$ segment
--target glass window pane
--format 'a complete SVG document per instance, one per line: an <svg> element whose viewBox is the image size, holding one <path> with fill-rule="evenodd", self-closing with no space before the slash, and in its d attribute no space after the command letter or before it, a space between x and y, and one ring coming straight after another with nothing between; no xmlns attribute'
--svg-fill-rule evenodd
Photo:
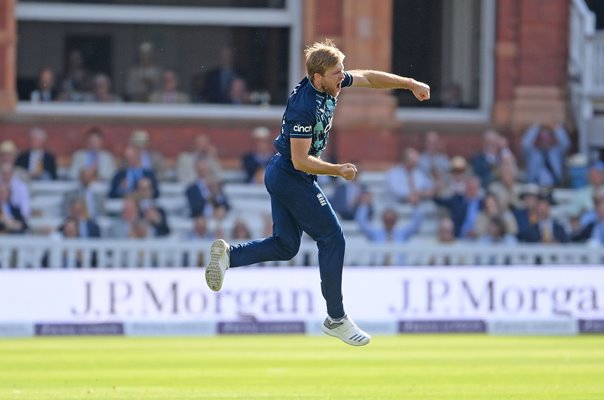
<svg viewBox="0 0 604 400"><path fill-rule="evenodd" d="M82 4L100 4L123 5L178 6L211 7L256 8L285 8L285 0L59 0L18 0L24 3L32 2L41 3L59 3Z"/></svg>
<svg viewBox="0 0 604 400"><path fill-rule="evenodd" d="M481 0L398 0L393 3L393 50L392 54L393 72L412 77L430 84L431 88L431 101L419 104L408 92L396 92L400 106L457 108L475 109L480 107L480 86L481 64L480 50L481 40Z"/></svg>
<svg viewBox="0 0 604 400"><path fill-rule="evenodd" d="M231 89L243 102L283 104L288 96L289 28L190 26L161 26L139 25L20 22L18 26L18 88L20 100L29 100L36 87L41 69L46 66L55 73L55 90L64 94L58 97L65 101L94 101L92 93L97 81L94 77L98 74L104 74L111 81L111 93L123 101L150 101L152 92L161 92L163 84L174 84L177 77L178 90L189 96L190 102L226 102ZM231 68L223 69L220 74L214 72L221 63L230 63ZM174 70L172 77L162 74L165 69ZM140 66L141 63L158 66ZM70 63L72 72L68 73Z"/></svg>

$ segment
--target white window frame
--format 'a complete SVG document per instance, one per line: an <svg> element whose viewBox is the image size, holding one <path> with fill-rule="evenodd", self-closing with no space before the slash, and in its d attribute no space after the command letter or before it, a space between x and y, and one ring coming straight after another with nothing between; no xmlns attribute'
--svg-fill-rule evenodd
<svg viewBox="0 0 604 400"><path fill-rule="evenodd" d="M408 107L399 107L396 112L396 116L399 121L424 123L439 122L482 123L490 121L494 102L495 56L496 14L496 0L482 0L481 19L481 30L483 37L481 42L480 55L481 69L480 78L481 84L479 96L479 107L473 110L465 109L428 108Z"/></svg>
<svg viewBox="0 0 604 400"><path fill-rule="evenodd" d="M301 77L302 22L302 0L286 0L284 9L231 8L166 6L77 4L58 3L17 2L15 9L15 17L17 21L100 23L127 24L163 24L187 26L196 25L204 25L248 27L282 27L290 29L289 42L289 62L288 81L291 88ZM36 116L47 116L56 115L84 117L103 117L107 116L181 118L225 118L268 120L279 120L282 114L283 106L248 106L197 104L193 105L157 106L137 103L103 104L55 103L38 104L22 101L17 104L17 113L21 115Z"/></svg>

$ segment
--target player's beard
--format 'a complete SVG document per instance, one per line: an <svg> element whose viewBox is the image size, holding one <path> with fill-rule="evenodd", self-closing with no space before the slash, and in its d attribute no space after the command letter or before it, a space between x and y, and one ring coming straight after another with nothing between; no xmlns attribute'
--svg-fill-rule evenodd
<svg viewBox="0 0 604 400"><path fill-rule="evenodd" d="M337 82L334 86L328 85L330 86L322 85L323 92L324 91L326 92L333 97L337 97L340 91L341 87L341 82Z"/></svg>

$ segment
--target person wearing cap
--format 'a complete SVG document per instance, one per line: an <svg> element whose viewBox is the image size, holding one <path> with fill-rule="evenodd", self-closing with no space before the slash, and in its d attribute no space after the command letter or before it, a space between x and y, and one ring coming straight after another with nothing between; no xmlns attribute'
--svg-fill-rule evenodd
<svg viewBox="0 0 604 400"><path fill-rule="evenodd" d="M80 171L84 168L88 168L93 169L95 178L104 181L109 181L115 173L115 164L113 156L111 153L103 149L103 134L100 128L94 127L88 130L86 140L86 148L78 150L74 153L69 171L69 177L74 180L80 176Z"/></svg>
<svg viewBox="0 0 604 400"><path fill-rule="evenodd" d="M451 160L449 171L445 174L436 178L434 181L435 187L435 195L442 197L447 197L455 195L463 195L465 192L467 179L470 175L468 165L466 159L461 156L454 156Z"/></svg>
<svg viewBox="0 0 604 400"><path fill-rule="evenodd" d="M560 186L564 181L564 166L565 156L570 146L570 141L567 133L565 129L561 124L555 127L551 125L539 123L535 123L525 131L522 141L522 148L525 162L526 176L527 182L550 188Z"/></svg>
<svg viewBox="0 0 604 400"><path fill-rule="evenodd" d="M138 63L130 68L126 84L126 91L129 101L138 102L149 102L151 94L159 89L162 77L162 68L154 63L153 56L153 44L150 42L144 42L139 45Z"/></svg>
<svg viewBox="0 0 604 400"><path fill-rule="evenodd" d="M148 132L143 130L135 130L130 137L130 144L137 149L141 157L140 166L144 169L153 171L158 178L162 179L164 174L163 165L163 156L157 151L150 150L150 138Z"/></svg>
<svg viewBox="0 0 604 400"><path fill-rule="evenodd" d="M243 156L241 161L246 177L246 182L251 183L262 183L263 176L265 167L273 156L274 152L270 142L271 136L269 128L261 126L255 128L252 132L252 137L254 140L254 149Z"/></svg>
<svg viewBox="0 0 604 400"><path fill-rule="evenodd" d="M16 160L15 165L22 168L28 172L28 175L31 180L56 180L57 176L55 155L45 150L45 143L47 136L45 131L40 128L33 128L30 132L30 148L19 155Z"/></svg>

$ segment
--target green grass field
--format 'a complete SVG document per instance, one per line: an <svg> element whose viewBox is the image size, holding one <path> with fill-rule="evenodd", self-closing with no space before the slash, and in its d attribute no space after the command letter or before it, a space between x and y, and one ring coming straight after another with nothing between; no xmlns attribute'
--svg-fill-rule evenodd
<svg viewBox="0 0 604 400"><path fill-rule="evenodd" d="M241 336L198 338L46 338L0 340L0 399L55 400L116 399L124 400L247 399L388 399L454 400L538 399L604 400L604 336L572 337L432 336L375 337L371 345L361 348L351 348L333 338L302 336Z"/></svg>

